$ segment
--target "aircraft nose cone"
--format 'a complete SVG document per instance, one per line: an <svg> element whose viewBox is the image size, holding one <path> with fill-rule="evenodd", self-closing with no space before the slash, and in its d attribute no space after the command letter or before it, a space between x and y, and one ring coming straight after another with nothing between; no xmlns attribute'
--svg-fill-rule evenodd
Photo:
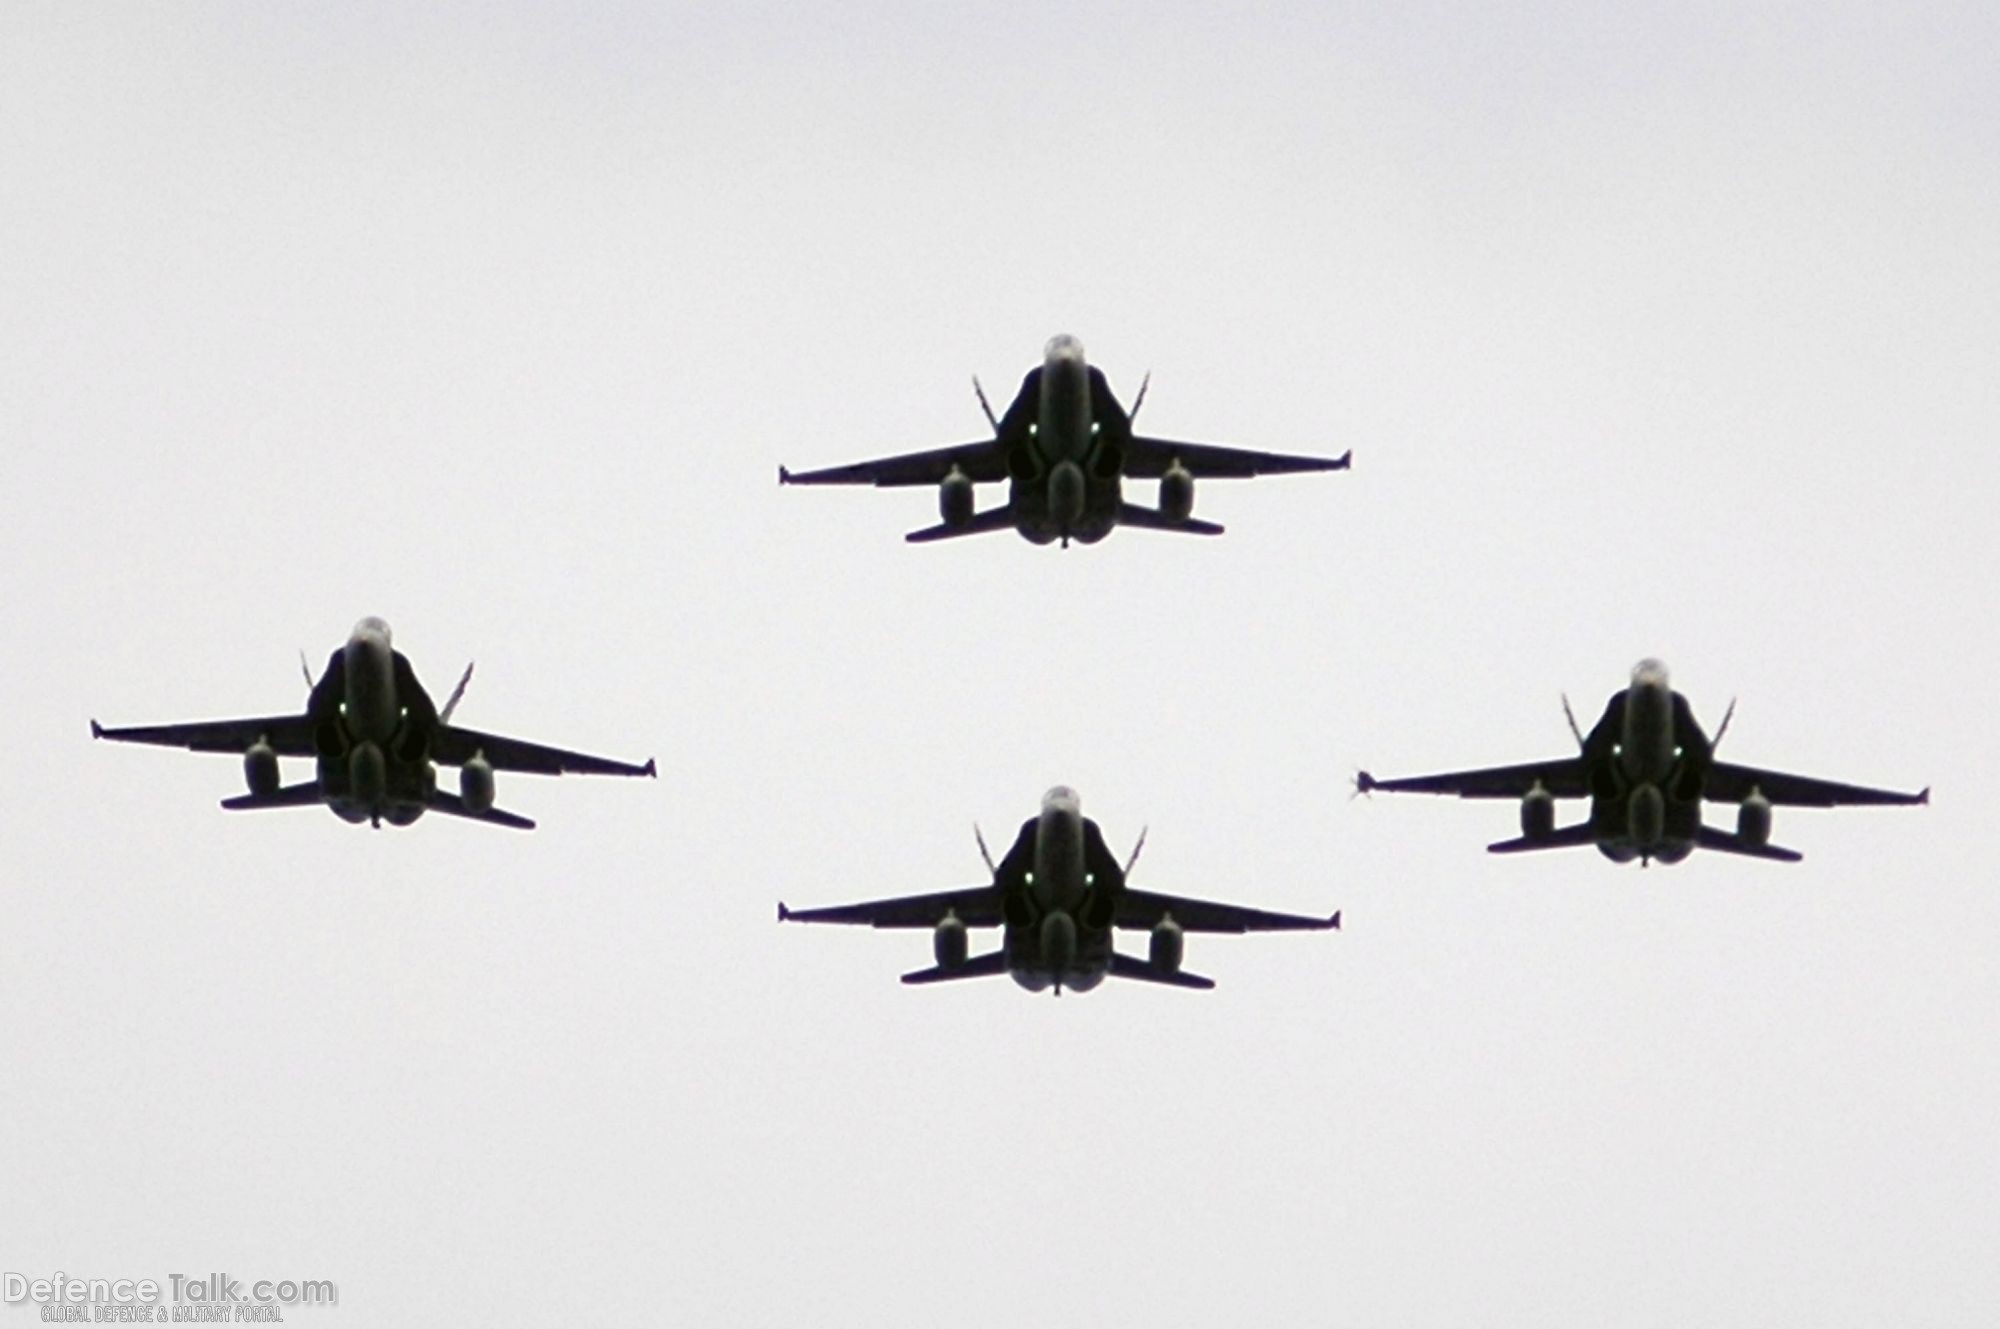
<svg viewBox="0 0 2000 1329"><path fill-rule="evenodd" d="M355 626L352 635L357 636L378 636L387 644L391 639L391 629L384 619L371 615L359 620Z"/></svg>
<svg viewBox="0 0 2000 1329"><path fill-rule="evenodd" d="M1658 658L1649 657L1640 661L1632 670L1632 680L1636 683L1666 687L1668 680L1668 670L1664 663Z"/></svg>
<svg viewBox="0 0 2000 1329"><path fill-rule="evenodd" d="M1084 360L1084 348L1077 338L1068 334L1057 334L1048 341L1045 347L1045 360L1067 360L1080 362Z"/></svg>
<svg viewBox="0 0 2000 1329"><path fill-rule="evenodd" d="M1068 786L1059 785L1049 789L1043 798L1044 807L1061 807L1068 808L1080 806L1080 799L1076 792Z"/></svg>

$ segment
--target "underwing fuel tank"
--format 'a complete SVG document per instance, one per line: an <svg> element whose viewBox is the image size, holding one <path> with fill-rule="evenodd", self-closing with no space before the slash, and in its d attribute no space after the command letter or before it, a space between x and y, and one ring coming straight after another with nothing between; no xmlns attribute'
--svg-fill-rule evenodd
<svg viewBox="0 0 2000 1329"><path fill-rule="evenodd" d="M280 785L280 769L277 755L266 739L261 738L247 749L244 756L244 768L246 783L250 792L255 795L266 796L276 792Z"/></svg>
<svg viewBox="0 0 2000 1329"><path fill-rule="evenodd" d="M1753 787L1752 791L1739 806L1738 821L1738 836L1747 843L1760 846L1768 843L1772 827L1772 805L1767 797L1762 794L1761 789Z"/></svg>
<svg viewBox="0 0 2000 1329"><path fill-rule="evenodd" d="M965 924L953 913L949 913L937 925L934 932L934 956L936 964L940 969L950 970L958 968L964 964L968 953L968 934Z"/></svg>
<svg viewBox="0 0 2000 1329"><path fill-rule="evenodd" d="M1194 502L1194 477L1176 459L1162 475L1159 492L1159 504L1162 514L1174 521L1185 521L1191 514Z"/></svg>
<svg viewBox="0 0 2000 1329"><path fill-rule="evenodd" d="M1530 840L1545 840L1551 837L1554 829L1555 799L1538 779L1522 801L1520 823L1523 837Z"/></svg>
<svg viewBox="0 0 2000 1329"><path fill-rule="evenodd" d="M974 514L975 491L973 481L959 468L954 466L940 485L940 517L944 525L961 529L970 523Z"/></svg>
<svg viewBox="0 0 2000 1329"><path fill-rule="evenodd" d="M495 781L493 768L480 752L471 757L460 769L460 797L470 811L484 813L492 808L495 797Z"/></svg>

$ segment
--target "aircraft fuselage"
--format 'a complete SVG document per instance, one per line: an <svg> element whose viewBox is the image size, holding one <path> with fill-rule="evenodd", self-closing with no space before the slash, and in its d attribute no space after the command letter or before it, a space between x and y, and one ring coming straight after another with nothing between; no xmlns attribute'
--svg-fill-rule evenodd
<svg viewBox="0 0 2000 1329"><path fill-rule="evenodd" d="M1592 778L1592 822L1600 851L1614 861L1679 862L1692 851L1701 822L1701 778L1708 745L1684 699L1670 689L1666 668L1658 660L1646 659L1636 665L1616 721L1616 741L1609 751L1596 753L1598 768ZM1599 730L1614 721L1608 713ZM1592 740L1602 743L1601 734L1593 731Z"/></svg>
<svg viewBox="0 0 2000 1329"><path fill-rule="evenodd" d="M337 712L324 717L316 727L317 776L326 805L340 818L351 823L408 825L422 815L436 786L435 765L427 759L429 735L411 721L407 699L399 694L397 661L388 624L370 616L358 622L337 657L342 677L325 701L315 691L315 703L337 702Z"/></svg>
<svg viewBox="0 0 2000 1329"><path fill-rule="evenodd" d="M1049 339L1042 366L1031 371L1017 399L1017 410L1032 395L1032 411L1025 445L1011 471L1010 497L1019 532L1033 543L1096 543L1115 527L1121 499L1119 461L1105 436L1104 423L1096 418L1096 383L1102 376L1088 365L1081 342L1065 334Z"/></svg>
<svg viewBox="0 0 2000 1329"><path fill-rule="evenodd" d="M1046 794L1034 826L1032 866L1020 899L1009 908L1003 942L1009 973L1021 987L1038 992L1046 989L1088 991L1103 980L1111 962L1112 882L1099 883L1088 869L1087 833L1077 794L1067 787L1056 787Z"/></svg>
<svg viewBox="0 0 2000 1329"><path fill-rule="evenodd" d="M385 744L394 737L402 719L395 688L394 660L389 626L380 618L368 617L357 623L342 649L344 695L341 704L341 721L350 742L372 741Z"/></svg>

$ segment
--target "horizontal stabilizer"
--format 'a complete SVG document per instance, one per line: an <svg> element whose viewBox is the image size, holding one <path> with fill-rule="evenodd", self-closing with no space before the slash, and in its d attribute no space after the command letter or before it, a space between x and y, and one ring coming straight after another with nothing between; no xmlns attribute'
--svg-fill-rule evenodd
<svg viewBox="0 0 2000 1329"><path fill-rule="evenodd" d="M1575 847L1596 844L1596 838L1592 825L1588 821L1555 830L1550 835L1542 837L1522 837L1490 844L1488 848L1489 852L1500 854Z"/></svg>
<svg viewBox="0 0 2000 1329"><path fill-rule="evenodd" d="M537 824L530 819L492 806L481 812L476 812L467 806L459 796L446 790L433 790L428 801L428 806L431 810L457 817L490 823L514 829L533 830Z"/></svg>
<svg viewBox="0 0 2000 1329"><path fill-rule="evenodd" d="M1216 986L1213 979L1180 970L1164 970L1133 956L1113 952L1108 975L1118 978L1197 990L1210 990Z"/></svg>
<svg viewBox="0 0 2000 1329"><path fill-rule="evenodd" d="M315 779L280 788L268 794L249 793L222 800L220 805L227 810L258 810L319 805L323 800L319 782Z"/></svg>
<svg viewBox="0 0 2000 1329"><path fill-rule="evenodd" d="M1124 501L1120 506L1117 520L1120 525L1147 529L1203 535L1221 535L1225 529L1222 525L1190 517L1175 519L1156 509Z"/></svg>
<svg viewBox="0 0 2000 1329"><path fill-rule="evenodd" d="M1014 528L1015 524L1015 513L1012 503L1007 503L975 514L963 525L943 524L907 533L905 540L912 543L928 543L963 536L975 535Z"/></svg>
<svg viewBox="0 0 2000 1329"><path fill-rule="evenodd" d="M1756 843L1716 827L1702 825L1697 829L1696 844L1704 849L1785 862L1799 862L1804 855L1796 851L1766 843Z"/></svg>
<svg viewBox="0 0 2000 1329"><path fill-rule="evenodd" d="M900 981L909 985L922 985L955 980L999 976L1007 972L1004 949L967 959L963 963L949 968L934 967L903 974Z"/></svg>

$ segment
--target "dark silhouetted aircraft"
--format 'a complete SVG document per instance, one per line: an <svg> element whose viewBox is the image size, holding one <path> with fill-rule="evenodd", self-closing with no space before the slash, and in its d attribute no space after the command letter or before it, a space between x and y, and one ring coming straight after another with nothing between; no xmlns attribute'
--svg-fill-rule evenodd
<svg viewBox="0 0 2000 1329"><path fill-rule="evenodd" d="M1102 372L1087 363L1080 341L1060 334L1047 343L1043 365L1031 370L1005 414L995 419L981 389L977 395L995 434L994 439L802 473L779 467L780 484L870 484L880 487L934 485L939 488L941 523L906 535L914 543L1012 528L1034 543L1096 543L1118 525L1209 535L1221 534L1223 527L1192 517L1195 480L1348 468L1352 453L1330 458L1271 453L1137 436L1131 427L1146 394L1143 384L1129 415L1115 399ZM1125 479L1159 480L1158 508L1123 501L1121 486ZM975 485L1003 480L1010 482L1009 501L982 511L975 508Z"/></svg>
<svg viewBox="0 0 2000 1329"><path fill-rule="evenodd" d="M382 619L371 617L359 621L345 645L334 652L317 684L307 677L310 692L304 713L259 718L109 729L91 721L92 737L242 755L249 793L221 801L224 809L239 810L325 805L345 821L408 825L429 810L520 829L533 829L533 821L493 806L495 771L516 771L550 775L569 773L656 776L654 761L634 765L456 727L448 722L472 675L469 665L441 713L418 681L405 656L392 648L390 629ZM318 762L315 779L291 785L281 784L280 757L312 757ZM436 787L436 764L460 767L458 795Z"/></svg>
<svg viewBox="0 0 2000 1329"><path fill-rule="evenodd" d="M1185 932L1242 933L1256 931L1337 929L1341 913L1322 918L1292 915L1134 890L1126 882L1139 848L1122 868L1111 854L1096 823L1082 816L1076 792L1059 786L1045 794L1039 816L1024 823L1012 848L996 866L987 856L992 884L952 891L817 909L793 910L779 903L780 921L856 924L884 928L923 928L933 930L935 966L903 975L903 983L917 984L1009 974L1025 989L1088 992L1107 976L1199 989L1213 988L1213 980L1181 970ZM1112 941L1115 929L1149 930L1150 954L1144 959L1117 952ZM969 957L968 929L1004 927L1000 949Z"/></svg>
<svg viewBox="0 0 2000 1329"><path fill-rule="evenodd" d="M1587 736L1579 732L1572 714L1569 723L1580 747L1580 755L1538 763L1382 781L1363 771L1357 776L1356 790L1450 794L1465 798L1520 798L1522 835L1488 846L1493 853L1507 853L1595 844L1612 861L1680 862L1696 847L1789 862L1801 859L1799 852L1769 844L1773 807L1928 803L1929 789L1912 794L1873 789L1722 762L1713 753L1727 729L1733 703L1712 741L1703 733L1683 695L1669 688L1666 667L1652 658L1635 666L1629 687L1612 696L1601 718ZM1739 804L1736 831L1731 833L1702 823L1702 800ZM1571 826L1555 826L1556 799L1590 798L1590 818Z"/></svg>

